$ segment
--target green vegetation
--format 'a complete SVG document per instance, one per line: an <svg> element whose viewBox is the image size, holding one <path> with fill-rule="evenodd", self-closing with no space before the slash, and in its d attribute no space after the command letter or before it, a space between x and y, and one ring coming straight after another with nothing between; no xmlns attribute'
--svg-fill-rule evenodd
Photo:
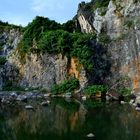
<svg viewBox="0 0 140 140"><path fill-rule="evenodd" d="M31 22L33 23L29 23L27 27L26 26L24 34L23 39L23 41L22 39L24 47L27 48L30 46L32 46L32 44L34 40L37 41L39 40L43 32L51 30L55 30L60 28L61 26L61 25L52 20L52 21L47 18L39 17L38 16Z"/></svg>
<svg viewBox="0 0 140 140"><path fill-rule="evenodd" d="M124 24L125 27L126 25L129 29L133 28L134 24L134 21L131 19L125 19Z"/></svg>
<svg viewBox="0 0 140 140"><path fill-rule="evenodd" d="M18 47L17 50L19 51L20 55L21 62L25 63L25 57L28 52L37 53L43 52L45 53L46 52L50 54L58 54L60 53L67 56L68 57L74 57L78 58L80 63L85 67L85 69L91 70L93 68L93 64L91 64L92 50L91 52L90 45L91 45L90 40L92 40L96 38L96 34L87 34L77 33L79 32L71 33L75 30L74 27L74 23L73 21L69 21L66 23L62 25L59 24L54 21L52 21L47 18L40 17L36 17L33 21L33 22L28 25L25 29L25 30L22 41L20 42Z"/></svg>
<svg viewBox="0 0 140 140"><path fill-rule="evenodd" d="M20 29L18 30L23 31L25 29L21 26L19 26L12 24L7 23L9 22L4 22L0 20L0 33L4 30L16 29Z"/></svg>
<svg viewBox="0 0 140 140"><path fill-rule="evenodd" d="M89 99L85 102L84 103L84 107L89 110L90 109L96 108L100 108L105 106L105 102L101 101L103 100L97 100Z"/></svg>
<svg viewBox="0 0 140 140"><path fill-rule="evenodd" d="M74 20L70 20L66 22L67 23L62 24L62 29L71 33L76 32L74 31L79 32L81 32L77 29L76 29L75 25L75 21Z"/></svg>
<svg viewBox="0 0 140 140"><path fill-rule="evenodd" d="M69 53L69 51L71 47L71 43L72 41L70 33L69 33L66 31L61 30L58 30L54 31L49 31L44 33L38 44L38 47L42 52L46 52L51 54L55 54L62 53L62 54Z"/></svg>
<svg viewBox="0 0 140 140"><path fill-rule="evenodd" d="M72 78L72 79L67 80L60 84L56 85L52 87L51 92L54 94L60 94L69 92L73 92L75 90L79 88L79 82L76 78Z"/></svg>
<svg viewBox="0 0 140 140"><path fill-rule="evenodd" d="M60 30L55 30L57 31L53 31L45 32L39 42L38 47L41 51L42 52L47 52L51 54L56 54L60 53L69 57L71 56L74 57L78 58L79 62L87 69L90 70L94 67L93 66L91 62L92 52L90 48L90 40L92 40L96 38L96 37L93 33L93 35L78 33L70 33L66 31Z"/></svg>
<svg viewBox="0 0 140 140"><path fill-rule="evenodd" d="M104 47L100 44L96 42L96 34L92 33L93 34L85 34L78 32L76 32L73 21L69 21L66 23L62 25L59 24L54 21L52 21L47 18L40 17L36 17L25 29L25 31L22 39L17 49L20 54L20 58L22 63L25 63L25 57L27 53L36 53L38 54L43 53L56 54L60 54L60 52L63 56L67 56L68 59L72 57L74 57L78 59L78 63L82 65L85 69L89 76L88 78L93 81L92 83L98 84L102 84L103 80L103 79L109 72L110 68L110 64L107 58L106 53L106 48ZM99 35L99 40L103 45L107 44L110 40L109 36L102 34L104 35ZM91 72L93 76L91 78ZM60 92L64 92L62 91L60 90Z"/></svg>
<svg viewBox="0 0 140 140"><path fill-rule="evenodd" d="M5 43L4 42L0 42L0 47L2 47Z"/></svg>
<svg viewBox="0 0 140 140"><path fill-rule="evenodd" d="M102 33L100 34L99 34L98 38L99 42L103 44L104 45L110 43L111 41L110 37L106 34Z"/></svg>
<svg viewBox="0 0 140 140"><path fill-rule="evenodd" d="M59 98L55 99L55 97L52 101L52 104L55 105L59 106L66 110L66 111L71 113L75 112L79 110L79 106L81 106L79 104L73 101L71 102L67 102L62 98L61 98L57 99Z"/></svg>
<svg viewBox="0 0 140 140"><path fill-rule="evenodd" d="M21 87L14 84L13 83L11 80L5 80L5 85L4 85L2 90L5 91L14 91L12 90L19 91L24 91L24 88Z"/></svg>
<svg viewBox="0 0 140 140"><path fill-rule="evenodd" d="M118 93L121 95L127 96L131 94L131 89L126 87L121 87L118 89Z"/></svg>
<svg viewBox="0 0 140 140"><path fill-rule="evenodd" d="M2 90L5 91L24 91L26 90L22 87L18 86L11 86L5 85Z"/></svg>
<svg viewBox="0 0 140 140"><path fill-rule="evenodd" d="M80 5L80 6L83 10L92 12L93 11L97 9L98 8L106 8L108 5L110 1L111 0L90 0L92 1L88 3L82 2ZM105 10L103 15L106 13Z"/></svg>
<svg viewBox="0 0 140 140"><path fill-rule="evenodd" d="M36 17L25 29L25 31L22 39L17 49L20 55L21 62L25 64L25 57L27 53L36 53L38 54L43 53L56 54L60 54L60 52L63 56L67 56L68 59L72 57L74 57L78 59L78 63L84 67L88 74L90 72L95 74L97 76L92 79L98 79L99 82L93 82L101 85L101 76L103 80L103 77L107 74L108 74L110 66L107 59L106 52L106 48L104 47L96 41L96 34L92 33L93 34L84 34L76 31L73 21L69 21L66 23L62 25L59 24L54 21L50 20L47 18L40 17ZM109 37L105 35L103 36L100 35L99 38L103 45L109 42Z"/></svg>
<svg viewBox="0 0 140 140"><path fill-rule="evenodd" d="M92 0L92 4L93 2L95 4L97 8L106 7L107 7L110 1L111 0Z"/></svg>
<svg viewBox="0 0 140 140"><path fill-rule="evenodd" d="M7 60L6 61L6 57L0 57L0 65L4 65L5 64Z"/></svg>
<svg viewBox="0 0 140 140"><path fill-rule="evenodd" d="M101 92L101 94L105 94L107 91L108 87L104 85L92 85L90 86L89 86L84 89L84 93L87 95L92 96L90 95L94 95L98 92Z"/></svg>

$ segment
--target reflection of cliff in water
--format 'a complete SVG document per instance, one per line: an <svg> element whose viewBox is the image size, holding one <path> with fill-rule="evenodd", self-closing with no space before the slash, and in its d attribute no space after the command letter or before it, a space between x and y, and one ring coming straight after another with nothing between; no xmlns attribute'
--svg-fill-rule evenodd
<svg viewBox="0 0 140 140"><path fill-rule="evenodd" d="M21 139L27 140L32 138L42 140L48 137L52 137L57 138L57 136L61 136L65 134L69 134L70 132L74 132L79 131L79 130L84 123L85 119L85 116L86 112L83 107L80 107L79 104L75 103L68 103L63 100L61 101L58 100L58 104L52 103L52 105L47 107L43 107L39 106L33 111L26 110L24 109L16 108L14 112L9 109L6 113L4 110L1 110L1 114L0 114L2 117L0 125L1 129L0 128L0 132L6 135L0 136L0 140L2 136L2 140L6 140L5 138L7 134L7 139L11 139L9 140L15 139L19 140L17 139L23 140ZM71 109L71 110L67 108L68 105L72 107L74 109ZM64 107L63 105L68 104ZM2 113L5 112L5 114Z"/></svg>
<svg viewBox="0 0 140 140"><path fill-rule="evenodd" d="M104 106L101 101L94 101L92 100L84 102L84 105L73 102L67 102L62 99L53 99L50 106L44 107L40 106L38 102L30 102L36 108L33 110L25 110L23 106L16 105L12 107L4 106L0 106L0 140L67 140L85 140L87 134L94 133L96 137L96 140L126 140L138 140L140 137L140 132L139 134L140 126L139 124L140 120L140 113L135 111L132 107L128 105L110 104L108 105L104 103ZM98 104L95 106L95 102Z"/></svg>

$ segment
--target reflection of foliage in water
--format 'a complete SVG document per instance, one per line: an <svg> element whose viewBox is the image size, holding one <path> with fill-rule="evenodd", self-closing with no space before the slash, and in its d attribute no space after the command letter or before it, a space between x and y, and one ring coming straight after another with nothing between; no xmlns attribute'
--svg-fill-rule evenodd
<svg viewBox="0 0 140 140"><path fill-rule="evenodd" d="M63 100L65 99L62 98L58 99L53 99L52 105L53 104L60 106L64 109L65 109L70 112L75 112L79 110L79 104L73 101L68 101L70 102Z"/></svg>
<svg viewBox="0 0 140 140"><path fill-rule="evenodd" d="M17 109L15 107L7 109L9 107L3 108L0 107L0 140L85 140L87 134L91 133L95 134L97 140L139 140L140 135L139 130L140 130L140 126L138 122L140 121L140 116L139 112L136 112L132 107L127 104L126 105L122 105L115 103L105 105L99 101L91 100L87 100L84 104L88 111L84 115L84 111L82 105L78 108L78 104L74 102L67 102L62 99L52 99L51 105L46 107L38 106L34 111L22 109L21 108ZM96 106L102 104L103 106ZM73 108L70 113L71 107ZM74 103L74 106L70 106Z"/></svg>
<svg viewBox="0 0 140 140"><path fill-rule="evenodd" d="M95 108L104 107L105 106L105 102L104 102L101 100L96 100L90 99L85 102L84 103L85 108L90 109Z"/></svg>

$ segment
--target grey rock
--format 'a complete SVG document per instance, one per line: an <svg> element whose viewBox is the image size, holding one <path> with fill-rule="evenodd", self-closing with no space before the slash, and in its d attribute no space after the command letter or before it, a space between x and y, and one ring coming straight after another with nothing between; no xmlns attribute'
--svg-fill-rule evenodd
<svg viewBox="0 0 140 140"><path fill-rule="evenodd" d="M118 80L123 78L124 77L128 77L127 84L125 84L125 86L134 88L134 89L138 88L139 83L138 82L140 79L139 69L140 65L139 61L140 55L140 22L139 18L140 14L140 3L138 0L135 4L133 0L114 1L110 0L109 4L106 11L105 15L101 15L102 8L95 9L95 11L91 11L90 9L83 10L82 8L78 9L77 19L79 22L80 27L82 32L90 33L96 31L97 34L100 34L102 31L112 39L111 43L109 44L108 45L107 51L110 56L109 61L110 59L111 65L111 76L109 73L105 80L106 81L111 85L115 84ZM131 28L127 26L130 21L132 24ZM117 9L120 8L120 10Z"/></svg>
<svg viewBox="0 0 140 140"><path fill-rule="evenodd" d="M29 105L27 105L26 104L25 109L29 110L33 110L34 109L33 106Z"/></svg>
<svg viewBox="0 0 140 140"><path fill-rule="evenodd" d="M65 98L71 98L72 97L72 93L70 92L66 93L65 93L64 97L65 95Z"/></svg>
<svg viewBox="0 0 140 140"><path fill-rule="evenodd" d="M92 138L96 136L92 133L91 133L87 134L88 139L89 138Z"/></svg>
<svg viewBox="0 0 140 140"><path fill-rule="evenodd" d="M49 92L48 94L44 94L44 97L47 98L51 96L51 94Z"/></svg>
<svg viewBox="0 0 140 140"><path fill-rule="evenodd" d="M136 107L135 109L136 111L140 111L140 107Z"/></svg>
<svg viewBox="0 0 140 140"><path fill-rule="evenodd" d="M120 101L120 105L121 103L122 105L128 103L124 101Z"/></svg>
<svg viewBox="0 0 140 140"><path fill-rule="evenodd" d="M28 102L27 101L27 96L23 95L18 95L17 99L15 100L20 101Z"/></svg>
<svg viewBox="0 0 140 140"><path fill-rule="evenodd" d="M48 106L50 103L50 101L45 101L40 104L43 106Z"/></svg>
<svg viewBox="0 0 140 140"><path fill-rule="evenodd" d="M132 99L131 99L129 102L130 106L131 105L136 101Z"/></svg>
<svg viewBox="0 0 140 140"><path fill-rule="evenodd" d="M85 96L83 96L82 99L84 101L88 98Z"/></svg>
<svg viewBox="0 0 140 140"><path fill-rule="evenodd" d="M9 94L11 95L9 96L15 97L19 96L14 92L13 92Z"/></svg>

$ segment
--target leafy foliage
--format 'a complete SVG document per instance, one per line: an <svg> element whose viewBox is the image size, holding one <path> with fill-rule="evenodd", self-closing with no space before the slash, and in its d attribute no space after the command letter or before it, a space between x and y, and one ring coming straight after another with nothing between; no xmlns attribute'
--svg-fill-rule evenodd
<svg viewBox="0 0 140 140"><path fill-rule="evenodd" d="M66 102L63 98L55 99L55 97L52 101L52 104L57 105L61 107L67 111L72 113L78 111L79 109L79 104L73 101L71 102Z"/></svg>
<svg viewBox="0 0 140 140"><path fill-rule="evenodd" d="M75 78L67 80L60 84L56 85L52 87L51 92L54 94L59 94L69 92L75 91L74 90L79 88L79 81Z"/></svg>
<svg viewBox="0 0 140 140"><path fill-rule="evenodd" d="M57 31L53 31L45 32L42 36L42 37L39 42L38 47L41 51L50 53L51 54L56 54L61 53L67 56L73 56L77 58L78 58L80 63L83 64L86 69L91 69L93 67L90 60L91 60L92 55L93 55L91 50L90 49L90 40L95 39L96 37L93 33L93 35L84 34L80 33L70 33L66 31L60 30L55 30Z"/></svg>
<svg viewBox="0 0 140 140"><path fill-rule="evenodd" d="M126 96L131 94L131 89L129 88L124 87L120 87L118 90L118 93L122 95Z"/></svg>
<svg viewBox="0 0 140 140"><path fill-rule="evenodd" d="M66 23L62 24L62 29L71 33L75 32L73 31L78 31L75 26L75 21L71 20L67 21Z"/></svg>
<svg viewBox="0 0 140 140"><path fill-rule="evenodd" d="M100 108L105 106L105 102L98 100L89 99L85 102L84 103L84 107L89 110L90 109Z"/></svg>
<svg viewBox="0 0 140 140"><path fill-rule="evenodd" d="M62 25L59 24L54 21L52 21L47 18L40 17L36 17L33 21L33 22L28 25L25 29L25 33L24 33L22 41L19 44L18 48L17 48L20 54L20 58L23 63L25 63L25 57L28 52L37 53L42 53L57 54L61 53L61 54L66 56L69 58L74 57L78 59L79 65L80 63L84 67L88 74L86 75L91 75L92 72L95 76L93 77L89 76L91 82L91 79L98 79L98 81L102 81L101 78L102 76L102 79L108 74L110 66L107 59L106 54L106 50L103 46L98 44L96 40L96 36L94 33L90 34L85 34L78 32L72 32L75 30L74 27L74 23L73 21L69 21L66 23ZM101 41L105 42L103 44L104 46L108 40L109 39L103 36L101 40ZM92 82L98 84L102 84L102 82Z"/></svg>
<svg viewBox="0 0 140 140"><path fill-rule="evenodd" d="M45 32L42 36L42 37L39 42L38 47L41 51L46 52L51 54L55 54L62 53L62 54L69 53L69 52L71 45L71 40L72 42L71 36L72 38L71 34L66 31L60 30L55 30L57 31L53 31Z"/></svg>
<svg viewBox="0 0 140 140"><path fill-rule="evenodd" d="M3 30L7 30L15 28L13 29L20 29L18 30L23 31L24 28L22 26L18 26L13 24L9 24L8 22L4 22L0 20L0 34Z"/></svg>
<svg viewBox="0 0 140 140"><path fill-rule="evenodd" d="M7 60L6 61L6 57L0 57L0 65L4 65L5 64Z"/></svg>
<svg viewBox="0 0 140 140"><path fill-rule="evenodd" d="M90 95L94 95L98 92L101 92L102 94L106 93L108 88L106 87L108 86L102 85L93 85L86 87L84 91L85 94Z"/></svg>
<svg viewBox="0 0 140 140"><path fill-rule="evenodd" d="M95 5L96 8L107 7L110 1L111 0L92 0L91 3Z"/></svg>
<svg viewBox="0 0 140 140"><path fill-rule="evenodd" d="M99 42L105 45L106 44L110 43L111 41L110 37L106 34L102 33L103 34L99 34L98 38Z"/></svg>
<svg viewBox="0 0 140 140"><path fill-rule="evenodd" d="M80 6L83 10L92 12L93 11L97 9L98 8L103 8L107 7L110 1L111 0L90 0L92 1L88 3L82 2L80 5ZM104 15L106 13L104 10Z"/></svg>
<svg viewBox="0 0 140 140"><path fill-rule="evenodd" d="M21 53L25 53L28 52L29 48L33 45L33 42L38 42L38 41L44 32L51 30L55 30L61 28L61 25L52 20L50 20L47 18L37 16L32 22L33 23L29 23L27 27L26 26L22 41L20 43L20 47L19 51L21 51Z"/></svg>

